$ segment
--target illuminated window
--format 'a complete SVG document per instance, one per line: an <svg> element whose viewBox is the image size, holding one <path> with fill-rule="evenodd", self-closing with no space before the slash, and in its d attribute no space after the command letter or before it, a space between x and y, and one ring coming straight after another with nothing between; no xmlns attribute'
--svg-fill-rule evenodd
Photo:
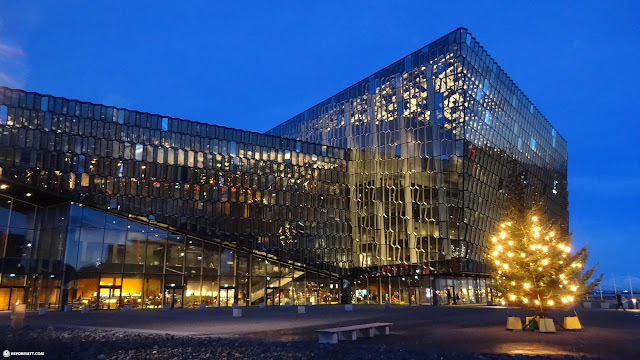
<svg viewBox="0 0 640 360"><path fill-rule="evenodd" d="M82 174L81 175L81 186L84 187L89 186L89 174L84 173Z"/></svg>
<svg viewBox="0 0 640 360"><path fill-rule="evenodd" d="M136 144L135 148L135 152L134 157L135 155L135 160L140 161L142 161L143 153L143 145L141 144Z"/></svg>

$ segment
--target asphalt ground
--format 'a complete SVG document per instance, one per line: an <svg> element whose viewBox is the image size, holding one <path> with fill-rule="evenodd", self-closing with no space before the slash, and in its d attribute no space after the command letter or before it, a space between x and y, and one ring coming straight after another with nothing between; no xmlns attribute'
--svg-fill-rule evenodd
<svg viewBox="0 0 640 360"><path fill-rule="evenodd" d="M243 308L243 318L233 318L231 308L216 308L203 310L189 309L176 309L167 312L162 310L94 311L84 315L79 312L48 312L44 315L29 311L25 320L26 329L54 327L103 329L141 333L171 334L176 336L246 338L262 341L316 343L318 338L314 331L323 328L375 322L392 322L391 335L357 340L359 344L398 346L413 351L438 351L468 353L492 353L559 356L570 355L578 357L583 355L610 359L640 359L640 310L619 311L608 309L578 309L578 315L583 327L582 331L567 331L562 329L563 317L574 312L554 312L550 314L556 324L557 332L552 334L523 331L514 332L505 330L507 316L519 316L523 319L529 312L513 308L478 306L394 306L390 308L374 305L353 305L353 312L345 312L343 306L306 306L306 314L297 314L297 306L285 307ZM0 323L5 326L9 324L9 312L1 312Z"/></svg>

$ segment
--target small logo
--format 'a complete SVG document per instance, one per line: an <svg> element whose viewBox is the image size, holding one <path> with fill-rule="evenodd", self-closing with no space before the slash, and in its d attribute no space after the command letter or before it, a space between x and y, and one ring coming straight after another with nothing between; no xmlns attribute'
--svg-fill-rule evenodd
<svg viewBox="0 0 640 360"><path fill-rule="evenodd" d="M3 353L3 357L7 358L8 357L10 356L10 351L8 350L4 350Z"/></svg>

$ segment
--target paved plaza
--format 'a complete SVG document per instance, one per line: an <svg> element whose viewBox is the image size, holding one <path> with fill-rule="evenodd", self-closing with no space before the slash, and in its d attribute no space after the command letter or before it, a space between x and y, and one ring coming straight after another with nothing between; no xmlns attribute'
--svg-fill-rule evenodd
<svg viewBox="0 0 640 360"><path fill-rule="evenodd" d="M505 331L506 315L525 317L525 311L511 308L476 306L454 306L444 307L422 306L393 306L387 309L382 306L366 305L355 305L353 312L345 312L343 306L307 306L305 314L297 314L297 307L243 308L243 318L232 318L230 307L203 310L179 309L168 311L157 310L97 311L84 314L77 312L48 312L42 316L34 312L28 313L25 323L28 329L56 328L101 329L127 332L196 337L218 337L280 343L285 342L317 344L316 329L373 322L393 322L390 335L358 340L358 346L363 345L399 347L409 351L422 352L439 351L468 353L472 352L534 355L587 356L611 359L640 359L640 310L620 311L596 309L582 309L578 312L584 331L559 331L554 334ZM2 312L0 318L5 327L9 322L9 312ZM565 313L558 312L551 315L560 324Z"/></svg>

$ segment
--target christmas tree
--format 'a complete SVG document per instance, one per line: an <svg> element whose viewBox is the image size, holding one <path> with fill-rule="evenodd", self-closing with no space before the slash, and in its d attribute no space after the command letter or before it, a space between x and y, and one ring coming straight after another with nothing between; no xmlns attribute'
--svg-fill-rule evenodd
<svg viewBox="0 0 640 360"><path fill-rule="evenodd" d="M585 266L588 254L586 246L572 253L572 235L562 223L551 221L545 213L541 204L532 199L535 195L527 194L527 187L521 176L512 176L506 187L506 204L496 230L488 242L486 254L494 281L493 285L504 301L534 310L541 316L546 310L560 308L569 308L598 284L602 275L590 283L589 280L595 271L595 266L589 269Z"/></svg>

